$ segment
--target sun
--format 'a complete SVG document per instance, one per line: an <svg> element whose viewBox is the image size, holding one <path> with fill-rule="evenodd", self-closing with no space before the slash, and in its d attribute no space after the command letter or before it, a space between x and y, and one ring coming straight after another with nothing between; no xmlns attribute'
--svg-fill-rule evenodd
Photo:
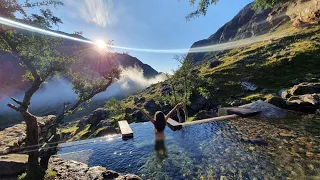
<svg viewBox="0 0 320 180"><path fill-rule="evenodd" d="M96 43L97 47L101 49L102 49L106 48L107 44L105 42L101 40L97 40Z"/></svg>

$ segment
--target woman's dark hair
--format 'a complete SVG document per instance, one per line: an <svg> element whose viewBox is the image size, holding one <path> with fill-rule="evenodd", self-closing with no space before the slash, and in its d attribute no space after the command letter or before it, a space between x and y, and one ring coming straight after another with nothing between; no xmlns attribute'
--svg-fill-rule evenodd
<svg viewBox="0 0 320 180"><path fill-rule="evenodd" d="M165 128L166 124L165 117L164 113L161 111L157 111L154 116L155 122L155 127L158 132L162 132Z"/></svg>

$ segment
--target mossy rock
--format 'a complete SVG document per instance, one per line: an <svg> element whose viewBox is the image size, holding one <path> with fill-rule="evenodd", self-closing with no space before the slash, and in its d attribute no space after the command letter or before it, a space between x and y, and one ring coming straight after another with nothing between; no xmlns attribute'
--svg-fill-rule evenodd
<svg viewBox="0 0 320 180"><path fill-rule="evenodd" d="M278 107L283 109L287 108L287 105L286 100L285 100L278 96L272 96L274 95L267 97L268 98L264 101Z"/></svg>

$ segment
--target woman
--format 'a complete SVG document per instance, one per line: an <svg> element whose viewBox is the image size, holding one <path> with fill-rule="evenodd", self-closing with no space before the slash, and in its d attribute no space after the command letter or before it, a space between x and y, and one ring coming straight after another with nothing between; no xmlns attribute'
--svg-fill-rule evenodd
<svg viewBox="0 0 320 180"><path fill-rule="evenodd" d="M161 111L157 111L154 116L154 118L152 118L149 114L142 110L141 111L148 119L149 120L153 123L155 132L155 150L163 155L165 155L164 136L164 130L166 125L166 121L170 118L171 114L177 109L181 107L181 104L179 103L166 115Z"/></svg>

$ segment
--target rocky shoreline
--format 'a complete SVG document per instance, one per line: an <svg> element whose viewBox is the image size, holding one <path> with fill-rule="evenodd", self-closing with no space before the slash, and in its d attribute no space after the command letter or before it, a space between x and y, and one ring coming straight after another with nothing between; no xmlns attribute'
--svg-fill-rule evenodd
<svg viewBox="0 0 320 180"><path fill-rule="evenodd" d="M139 176L132 174L121 174L117 172L111 170L107 170L107 169L101 166L96 166L90 167L86 164L79 162L71 160L65 160L54 156L50 158L49 163L48 169L55 173L55 176L48 179L53 180L94 180L107 180L111 179L120 180L142 180ZM0 172L0 179L10 180L17 179L19 175L20 175L25 171L27 163L28 155L22 154L12 154L8 155L0 156L0 167L3 171Z"/></svg>
<svg viewBox="0 0 320 180"><path fill-rule="evenodd" d="M142 179L138 176L133 174L121 174L117 172L111 170L107 170L107 169L101 166L97 166L91 167L83 163L71 160L64 160L56 157L52 157L49 162L49 167L52 171L56 172L57 175L55 179L63 180L70 179L93 180L91 179L100 180L106 179L125 180L140 180Z"/></svg>

